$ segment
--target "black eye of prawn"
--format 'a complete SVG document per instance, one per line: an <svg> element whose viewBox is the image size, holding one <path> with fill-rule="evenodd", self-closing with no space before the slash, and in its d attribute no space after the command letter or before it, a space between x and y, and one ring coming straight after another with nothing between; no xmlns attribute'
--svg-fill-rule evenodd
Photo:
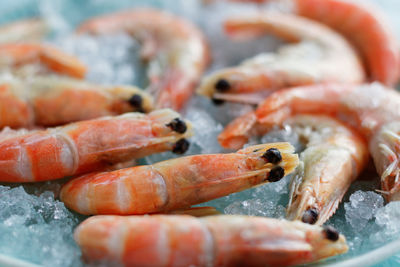
<svg viewBox="0 0 400 267"><path fill-rule="evenodd" d="M324 233L326 238L329 240L333 241L337 241L339 238L339 233L334 227L330 226L325 226L323 232Z"/></svg>
<svg viewBox="0 0 400 267"><path fill-rule="evenodd" d="M314 209L315 208L311 208L307 210L303 213L302 220L302 222L310 224L315 224L317 222L319 215L319 214L318 210Z"/></svg>
<svg viewBox="0 0 400 267"><path fill-rule="evenodd" d="M215 89L219 92L225 92L230 90L231 89L231 85L230 84L227 80L223 79L219 79L215 85Z"/></svg>
<svg viewBox="0 0 400 267"><path fill-rule="evenodd" d="M185 139L179 139L181 140L177 141L173 147L172 152L176 154L181 154L185 153L188 149L190 145L190 143Z"/></svg>
<svg viewBox="0 0 400 267"><path fill-rule="evenodd" d="M269 173L267 179L270 182L276 182L280 180L284 177L285 173L284 169L282 167L278 166L275 166Z"/></svg>
<svg viewBox="0 0 400 267"><path fill-rule="evenodd" d="M138 95L139 94L134 94L130 99L129 97L128 103L133 107L139 112L144 112L143 107L143 100L142 96Z"/></svg>
<svg viewBox="0 0 400 267"><path fill-rule="evenodd" d="M214 104L218 106L219 105L221 105L225 103L225 101L223 100L218 99L214 98L211 99Z"/></svg>
<svg viewBox="0 0 400 267"><path fill-rule="evenodd" d="M275 148L269 148L262 156L263 158L267 160L267 162L271 163L276 164L282 161L282 156L279 150Z"/></svg>
<svg viewBox="0 0 400 267"><path fill-rule="evenodd" d="M179 118L174 118L170 123L166 124L166 126L171 128L174 131L182 134L186 132L187 128L187 126L185 122Z"/></svg>

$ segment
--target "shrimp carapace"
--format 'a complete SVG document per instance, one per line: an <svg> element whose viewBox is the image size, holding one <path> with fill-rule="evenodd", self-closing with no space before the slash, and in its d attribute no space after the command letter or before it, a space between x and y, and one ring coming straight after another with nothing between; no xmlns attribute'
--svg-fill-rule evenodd
<svg viewBox="0 0 400 267"><path fill-rule="evenodd" d="M322 227L303 223L269 218L234 215L221 215L198 218L182 215L153 215L151 216L95 216L86 220L77 227L74 233L75 240L82 250L84 260L89 263L128 266L253 266L288 266L309 263L347 252L348 247L344 236L340 234L332 227Z"/></svg>
<svg viewBox="0 0 400 267"><path fill-rule="evenodd" d="M399 81L400 75L400 55L399 44L395 36L394 31L382 12L379 7L373 5L368 1L330 0L284 0L294 13L325 24L342 34L350 41L359 52L363 59L365 67L369 75L371 81L378 81L388 86L393 86ZM262 3L282 1L283 0L233 0L236 1L244 1Z"/></svg>
<svg viewBox="0 0 400 267"><path fill-rule="evenodd" d="M183 133L170 128L168 124L181 116L177 113L168 109L162 109L147 114L137 113L128 113L114 117L104 117L92 120L78 122L60 127L28 132L17 131L13 134L7 130L7 134L2 135L0 142L0 180L4 182L31 182L51 180L79 174L102 170L117 163L122 163L136 158L140 158L152 154L167 151L175 151L182 154L189 145L185 138L190 137L192 133L191 124L187 121L183 121L188 129Z"/></svg>
<svg viewBox="0 0 400 267"><path fill-rule="evenodd" d="M55 73L77 78L84 78L86 71L86 67L79 59L60 50L50 45L38 43L27 43L10 43L0 44L0 68L3 70L10 70L13 72L21 73L27 75L24 71L18 69L24 69L28 64L29 68L29 74L44 73ZM30 65L37 65L37 68L31 68Z"/></svg>
<svg viewBox="0 0 400 267"><path fill-rule="evenodd" d="M117 115L128 112L150 112L153 108L153 104L152 97L142 90L131 86L105 86L66 77L62 77L50 75L42 76L36 76L29 79L22 79L13 75L5 77L0 77L0 128L7 126L14 128L40 126L56 126L77 121L92 119L104 116Z"/></svg>
<svg viewBox="0 0 400 267"><path fill-rule="evenodd" d="M285 87L328 82L360 83L365 80L365 74L360 60L350 44L343 37L326 26L305 18L293 15L268 12L264 14L229 19L225 23L225 30L230 37L237 38L242 38L256 37L270 33L293 43L282 47L275 53L263 53L253 58L247 60L238 66L221 70L205 78L198 89L198 93L218 101L227 101L257 104L267 95L274 91Z"/></svg>
<svg viewBox="0 0 400 267"><path fill-rule="evenodd" d="M78 30L79 33L102 34L109 34L121 32L126 32L141 43L142 47L140 54L142 59L146 61L148 66L147 73L149 81L148 91L155 97L155 104L156 108L171 108L177 110L182 109L193 93L195 87L202 74L209 62L209 51L203 35L199 29L190 22L169 13L157 10L143 8L119 12L94 18L81 25Z"/></svg>
<svg viewBox="0 0 400 267"><path fill-rule="evenodd" d="M250 188L263 183L277 181L293 171L298 163L298 157L294 153L294 148L289 143L273 143L247 147L235 153L223 154L196 155L167 160L152 165L140 166L109 172L104 172L85 175L72 180L65 184L60 195L66 206L82 214L142 214L163 212L188 208L194 205Z"/></svg>

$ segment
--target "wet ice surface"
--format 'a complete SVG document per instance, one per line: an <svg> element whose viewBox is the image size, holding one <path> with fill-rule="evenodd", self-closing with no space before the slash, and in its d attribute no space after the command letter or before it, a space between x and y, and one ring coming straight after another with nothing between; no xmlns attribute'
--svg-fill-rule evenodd
<svg viewBox="0 0 400 267"><path fill-rule="evenodd" d="M89 16L109 12L129 6L154 6L164 8L193 20L203 29L210 41L214 63L207 71L209 73L222 67L236 65L245 59L262 52L274 50L281 42L271 37L265 37L255 41L242 42L230 40L223 32L221 22L230 15L240 15L256 11L256 6L237 4L228 7L220 3L201 9L198 1L190 0L140 0L136 1L124 0L115 1L101 0L80 1L42 0L37 8L35 2L24 0L5 4L0 0L0 5L7 8L1 11L2 19L13 20L12 13L23 16L26 8L30 7L46 17L56 33L56 38L51 41L68 52L75 54L90 67L86 78L94 82L106 84L133 84L145 87L145 67L141 62L138 55L140 47L130 36L120 34L96 37L83 35L74 37L70 31L81 21ZM0 186L0 252L36 263L52 266L80 266L80 252L72 238L72 230L81 218L70 212L59 201L55 201L51 192L57 196L62 183L42 183L38 186L24 185L27 195L20 186L9 189ZM338 257L346 259L380 246L400 236L400 202L394 202L383 206L383 198L373 190L378 187L378 179L375 174L371 179L355 181L346 195L338 211L327 223L334 226L347 236L350 248L349 253ZM227 104L220 106L211 105L207 99L196 97L188 105L185 116L194 123L195 136L191 140L192 144L187 154L227 152L217 144L216 137L226 124L234 118L252 110L251 106L236 104ZM283 218L288 200L289 176L276 183L266 184L253 189L241 192L202 204L215 206L220 212L232 214L242 214ZM288 128L275 130L260 139L252 139L250 143L265 142L290 141L300 152L302 147L297 136ZM392 20L397 22L396 29L400 37L400 23L397 12L399 5L399 0L374 0L378 4L387 8ZM141 162L149 164L177 156L169 152L144 158Z"/></svg>

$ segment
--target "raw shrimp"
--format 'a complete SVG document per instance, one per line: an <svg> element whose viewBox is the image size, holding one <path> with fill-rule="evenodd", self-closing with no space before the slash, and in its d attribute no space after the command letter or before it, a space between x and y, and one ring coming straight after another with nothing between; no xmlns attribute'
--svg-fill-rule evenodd
<svg viewBox="0 0 400 267"><path fill-rule="evenodd" d="M135 9L116 13L95 18L90 20L82 25L77 31L81 33L108 34L124 31L130 34L142 44L141 55L142 59L148 63L148 69L147 73L149 80L149 85L148 90L156 98L155 105L158 108L166 107L181 110L191 96L198 81L209 61L209 52L202 33L193 25L188 21L162 11L147 9Z"/></svg>
<svg viewBox="0 0 400 267"><path fill-rule="evenodd" d="M302 223L298 221L294 222L269 218L232 215L221 215L198 218L181 215L154 215L152 216L95 216L86 220L77 227L74 233L74 238L82 250L84 260L89 263L119 266L174 266L178 267L189 266L286 266L309 263L346 252L348 247L344 236L340 234L332 227L322 227Z"/></svg>
<svg viewBox="0 0 400 267"><path fill-rule="evenodd" d="M365 1L333 0L245 0L259 3L270 2L281 2L285 3L291 8L294 13L323 23L331 27L345 36L355 46L362 56L367 70L372 81L378 81L388 86L392 86L398 82L400 75L400 54L399 45L392 28L379 8Z"/></svg>
<svg viewBox="0 0 400 267"><path fill-rule="evenodd" d="M76 121L91 119L108 115L118 115L127 112L137 111L144 112L149 112L152 108L152 99L147 93L134 87L126 86L102 86L71 78L52 75L42 76L37 75L28 79L24 79L10 75L2 75L0 78L0 128L7 126L14 128L22 127L43 126L55 126Z"/></svg>
<svg viewBox="0 0 400 267"><path fill-rule="evenodd" d="M264 53L245 61L238 66L221 70L205 78L197 92L211 98L217 102L226 100L231 101L258 104L265 96L273 91L284 87L327 82L335 82L358 83L363 82L365 78L364 70L357 54L349 43L341 36L322 24L297 16L269 12L262 15L256 15L240 18L233 18L225 22L225 30L230 36L242 38L256 37L264 34L271 33L295 44L287 45L281 48L275 53Z"/></svg>
<svg viewBox="0 0 400 267"><path fill-rule="evenodd" d="M313 114L326 114L334 117L354 127L368 142L369 150L374 160L375 166L382 181L382 189L388 201L400 200L400 145L400 93L376 83L359 86L340 84L330 84L299 87L277 92L268 97L258 108L255 113L246 114L253 120L247 124L247 128L240 128L240 122L244 117L236 119L219 137L221 142L227 146L232 145L236 147L244 144L249 136L277 124L280 125L284 120L293 115L306 113Z"/></svg>
<svg viewBox="0 0 400 267"><path fill-rule="evenodd" d="M248 147L235 153L225 154L197 155L167 160L151 165L141 166L109 172L89 174L72 180L65 184L61 192L61 199L66 206L82 214L141 214L161 212L187 208L193 205L204 202L236 192L244 190L263 183L277 181L294 170L298 163L298 157L293 152L293 147L287 143L273 143Z"/></svg>
<svg viewBox="0 0 400 267"><path fill-rule="evenodd" d="M21 75L26 76L44 72L51 72L65 75L77 78L84 78L86 71L86 66L75 57L67 54L49 45L36 43L8 43L6 44L0 44L0 70L4 71L8 70L19 73Z"/></svg>
<svg viewBox="0 0 400 267"><path fill-rule="evenodd" d="M10 134L10 130L1 136L0 147L0 180L6 182L32 182L50 180L104 169L109 165L143 157L155 153L171 150L177 153L184 153L188 147L188 143L184 138L191 136L192 132L190 123L182 120L177 112L167 109L152 112L146 115L139 113L128 113L115 117L104 117L93 120L79 122L56 128L28 132L18 131Z"/></svg>
<svg viewBox="0 0 400 267"><path fill-rule="evenodd" d="M369 157L368 149L366 143L357 133L333 118L324 116L310 115L300 115L291 118L284 122L284 125L289 125L294 132L304 141L306 148L300 155L301 163L293 176L290 187L290 198L287 211L287 218L293 220L297 219L307 223L322 225L327 220L332 216L350 185L358 176L366 165Z"/></svg>
<svg viewBox="0 0 400 267"><path fill-rule="evenodd" d="M0 26L0 43L6 43L24 41L29 41L38 40L42 39L47 32L47 27L46 23L42 20L37 18L22 20L3 25Z"/></svg>

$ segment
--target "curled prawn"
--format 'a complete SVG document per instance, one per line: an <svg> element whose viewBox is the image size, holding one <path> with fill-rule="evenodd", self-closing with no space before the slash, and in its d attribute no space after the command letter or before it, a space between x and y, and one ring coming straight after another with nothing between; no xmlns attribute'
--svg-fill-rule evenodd
<svg viewBox="0 0 400 267"><path fill-rule="evenodd" d="M294 170L298 163L298 158L290 144L286 143L273 143L248 147L235 153L225 154L196 155L167 160L151 165L134 167L115 171L90 174L71 180L63 186L60 196L66 206L82 214L141 214L163 212L182 209L223 196L250 188L263 183L277 181Z"/></svg>
<svg viewBox="0 0 400 267"><path fill-rule="evenodd" d="M400 75L400 54L399 45L392 28L379 8L365 1L331 0L233 0L236 1L245 1L261 3L272 2L284 2L290 7L291 11L297 14L317 21L326 24L342 34L357 48L362 57L369 76L372 81L378 81L388 86L393 86L398 82Z"/></svg>
<svg viewBox="0 0 400 267"><path fill-rule="evenodd" d="M252 120L246 123L246 127L242 127L244 116L231 123L219 137L221 142L226 146L236 147L244 144L250 136L278 124L279 125L288 118L297 114L325 114L335 117L356 129L368 143L369 151L373 158L378 173L381 177L382 191L388 201L400 200L400 145L400 94L394 90L385 87L377 83L363 85L329 84L298 87L276 92L265 99L254 113L245 114Z"/></svg>
<svg viewBox="0 0 400 267"><path fill-rule="evenodd" d="M333 118L325 116L309 115L300 115L287 119L283 125L289 125L293 131L297 133L299 137L304 142L306 149L300 153L301 163L293 176L290 187L290 198L287 210L287 218L293 220L301 220L306 223L322 225L326 221L332 216L350 185L359 175L366 165L368 161L369 155L366 142L360 137L358 133Z"/></svg>
<svg viewBox="0 0 400 267"><path fill-rule="evenodd" d="M0 70L10 70L24 76L28 76L28 74L34 74L46 72L55 73L77 78L83 78L86 73L86 66L77 58L49 45L37 43L8 43L4 44L0 44Z"/></svg>
<svg viewBox="0 0 400 267"><path fill-rule="evenodd" d="M31 182L51 180L103 169L110 165L146 156L155 153L171 150L176 153L184 153L188 147L188 142L183 138L191 136L192 132L190 123L181 119L178 113L168 109L154 111L148 114L134 113L128 113L115 117L104 117L92 120L79 122L45 130L31 131L26 132L26 130L13 132L7 129L5 134L1 135L0 146L0 180L4 182Z"/></svg>
<svg viewBox="0 0 400 267"><path fill-rule="evenodd" d="M33 41L42 39L47 32L48 31L46 23L42 19L36 18L21 20L4 25L0 25L0 43L8 43L24 41Z"/></svg>
<svg viewBox="0 0 400 267"><path fill-rule="evenodd" d="M362 83L365 78L364 70L357 54L349 43L341 36L322 24L294 15L268 12L264 14L238 18L231 18L224 23L225 30L231 37L238 38L256 37L268 33L273 34L295 44L291 44L280 48L276 53L264 53L245 61L238 66L221 70L204 78L197 92L211 98L217 102L226 100L230 101L257 104L266 95L273 91L284 87L318 83L331 82Z"/></svg>
<svg viewBox="0 0 400 267"><path fill-rule="evenodd" d="M155 98L155 107L162 108L168 107L176 110L180 110L190 98L199 79L207 65L209 60L209 54L205 39L199 29L187 21L168 13L161 11L149 9L136 9L102 16L89 20L79 27L78 33L107 34L114 33L123 31L131 35L142 44L141 55L142 59L148 63L147 75L149 80L149 85L148 90Z"/></svg>
<svg viewBox="0 0 400 267"><path fill-rule="evenodd" d="M28 79L23 79L14 75L4 75L0 77L0 128L7 126L14 128L40 126L55 126L76 121L91 119L103 116L114 115L118 115L123 113L136 111L147 112L151 111L153 106L152 98L145 92L134 87L128 86L103 86L71 78L51 75L41 76L37 75Z"/></svg>
<svg viewBox="0 0 400 267"><path fill-rule="evenodd" d="M198 218L180 215L154 215L152 216L95 216L86 220L77 227L74 233L74 238L82 250L84 261L91 263L104 264L120 266L222 266L287 266L308 263L346 252L348 249L345 238L332 227L323 228L319 226L269 218L232 215L221 215Z"/></svg>

